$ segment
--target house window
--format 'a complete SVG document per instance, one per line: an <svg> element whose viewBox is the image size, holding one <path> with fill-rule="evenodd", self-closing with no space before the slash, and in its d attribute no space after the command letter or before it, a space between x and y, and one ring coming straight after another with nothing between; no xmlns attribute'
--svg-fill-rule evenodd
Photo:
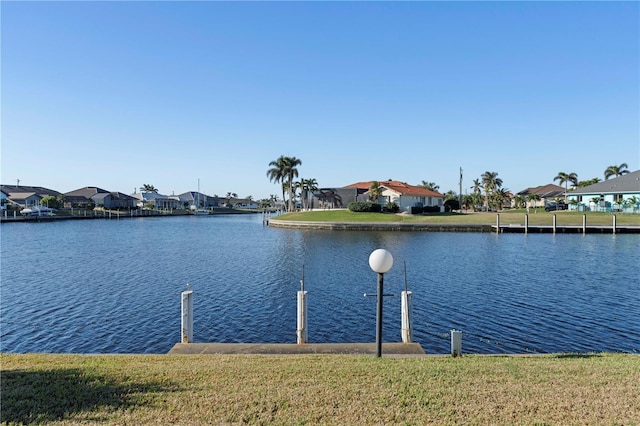
<svg viewBox="0 0 640 426"><path fill-rule="evenodd" d="M614 202L619 203L621 203L623 200L623 194L614 194Z"/></svg>

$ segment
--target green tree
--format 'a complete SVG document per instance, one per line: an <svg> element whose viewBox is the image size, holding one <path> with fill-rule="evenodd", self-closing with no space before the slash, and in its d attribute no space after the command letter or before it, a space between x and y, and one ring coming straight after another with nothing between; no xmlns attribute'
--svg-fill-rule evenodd
<svg viewBox="0 0 640 426"><path fill-rule="evenodd" d="M423 180L421 185L420 186L426 189L437 192L439 190L439 186L434 182L428 182Z"/></svg>
<svg viewBox="0 0 640 426"><path fill-rule="evenodd" d="M520 195L516 195L514 198L514 207L517 208L521 208L524 206L525 202L524 198Z"/></svg>
<svg viewBox="0 0 640 426"><path fill-rule="evenodd" d="M592 179L581 181L579 181L577 185L578 188L582 188L599 182L602 181L597 177Z"/></svg>
<svg viewBox="0 0 640 426"><path fill-rule="evenodd" d="M147 192L158 193L158 189L153 186L154 185L147 184L143 184L143 185L140 189L141 192Z"/></svg>
<svg viewBox="0 0 640 426"><path fill-rule="evenodd" d="M378 202L378 198L382 195L383 189L379 184L377 181L374 181L370 184L369 189L369 199L372 201Z"/></svg>
<svg viewBox="0 0 640 426"><path fill-rule="evenodd" d="M59 208L59 203L58 199L54 196L52 195L51 195L43 197L40 201L40 206L45 206L51 208L55 208L55 209Z"/></svg>
<svg viewBox="0 0 640 426"><path fill-rule="evenodd" d="M301 196L303 208L306 210L310 208L309 197L310 199L312 192L318 190L317 181L314 177L309 179L301 179L299 183L302 191Z"/></svg>
<svg viewBox="0 0 640 426"><path fill-rule="evenodd" d="M605 180L607 180L611 177L617 177L630 172L627 168L629 166L625 163L623 163L618 166L614 165L610 166L605 170L604 174Z"/></svg>
<svg viewBox="0 0 640 426"><path fill-rule="evenodd" d="M565 197L565 203L567 199L568 187L568 183L572 183L573 186L577 186L578 181L577 174L572 172L572 173L559 172L557 176L553 179L554 181L558 180L560 185L565 185L565 194L564 199Z"/></svg>
<svg viewBox="0 0 640 426"><path fill-rule="evenodd" d="M486 199L485 204L488 211L489 205L490 195L497 190L502 186L502 179L498 178L498 172L491 172L487 171L481 175L482 185L485 191L485 195Z"/></svg>
<svg viewBox="0 0 640 426"><path fill-rule="evenodd" d="M293 178L298 176L298 166L302 165L302 160L292 157L280 156L277 160L270 162L271 169L267 170L267 175L271 181L286 183L289 197L288 204L288 211L292 211L294 206L293 203L293 184L294 186ZM284 197L284 188L283 190L283 199Z"/></svg>
<svg viewBox="0 0 640 426"><path fill-rule="evenodd" d="M532 206L532 201L534 204L535 207L535 202L539 201L541 198L539 194L533 193L529 193L531 194L527 194L526 199L528 204L527 207L528 208Z"/></svg>
<svg viewBox="0 0 640 426"><path fill-rule="evenodd" d="M270 169L268 169L267 174L269 180L273 182L282 184L282 199L285 200L285 188L284 184L286 177L286 165L284 156L280 156L279 158L269 163Z"/></svg>

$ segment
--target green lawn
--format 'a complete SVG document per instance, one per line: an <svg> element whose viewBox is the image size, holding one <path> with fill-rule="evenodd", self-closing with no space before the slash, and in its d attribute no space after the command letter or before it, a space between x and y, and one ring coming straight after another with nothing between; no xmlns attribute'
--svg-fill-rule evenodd
<svg viewBox="0 0 640 426"><path fill-rule="evenodd" d="M314 211L289 213L278 216L273 219L295 221L344 222L392 222L425 223L468 224L478 224L495 225L497 213L437 213L418 215L414 215L383 213L356 213L346 210L326 210L324 211ZM530 225L552 225L554 213L558 225L582 225L583 215L586 214L587 225L612 225L613 217L612 213L560 211L554 212L545 212L542 208L535 211L533 209L528 215ZM513 210L500 213L500 224L524 224L526 210ZM640 225L640 214L616 214L616 225Z"/></svg>
<svg viewBox="0 0 640 426"><path fill-rule="evenodd" d="M66 424L99 423L114 425L163 424L199 425L212 424L346 425L391 424L413 425L436 424L508 425L513 424L638 424L640 417L640 356L617 354L521 356L491 356L469 355L457 358L447 356L398 359L340 355L262 356L232 355L88 355L2 354L0 422L7 424Z"/></svg>

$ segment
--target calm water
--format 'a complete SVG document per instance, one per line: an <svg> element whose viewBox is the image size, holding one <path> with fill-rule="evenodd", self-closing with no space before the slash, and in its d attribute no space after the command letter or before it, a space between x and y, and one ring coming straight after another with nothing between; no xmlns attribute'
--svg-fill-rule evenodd
<svg viewBox="0 0 640 426"><path fill-rule="evenodd" d="M640 280L638 270L640 238L632 234L613 235L449 233L297 231L263 227L260 215L244 216L187 217L2 224L1 233L1 351L8 352L109 353L166 353L180 338L180 294L189 282L194 292L195 342L265 342L296 343L296 297L304 264L305 289L309 291L309 342L375 342L375 298L363 298L363 292L376 292L376 275L368 267L368 256L375 248L387 248L395 258L393 269L385 275L385 292L398 294L384 300L384 341L400 341L400 293L404 288L406 263L408 288L413 291L414 339L429 353L449 353L449 329L463 330L463 353L509 353L614 351L640 353Z"/></svg>

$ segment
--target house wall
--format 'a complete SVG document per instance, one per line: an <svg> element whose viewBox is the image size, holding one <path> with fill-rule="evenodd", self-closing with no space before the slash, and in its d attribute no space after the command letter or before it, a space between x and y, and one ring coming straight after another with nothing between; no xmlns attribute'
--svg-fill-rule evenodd
<svg viewBox="0 0 640 426"><path fill-rule="evenodd" d="M609 212L618 211L630 213L636 213L640 212L640 192L635 193L615 194L602 194L598 193L588 194L568 194L569 210L578 211L592 211ZM635 197L635 204L631 201Z"/></svg>
<svg viewBox="0 0 640 426"><path fill-rule="evenodd" d="M383 205L390 201L397 204L401 211L410 212L412 207L423 206L421 207L432 206L443 206L443 199L438 197L427 197L411 195L401 195L394 191L386 189L382 192L382 197L377 201Z"/></svg>

